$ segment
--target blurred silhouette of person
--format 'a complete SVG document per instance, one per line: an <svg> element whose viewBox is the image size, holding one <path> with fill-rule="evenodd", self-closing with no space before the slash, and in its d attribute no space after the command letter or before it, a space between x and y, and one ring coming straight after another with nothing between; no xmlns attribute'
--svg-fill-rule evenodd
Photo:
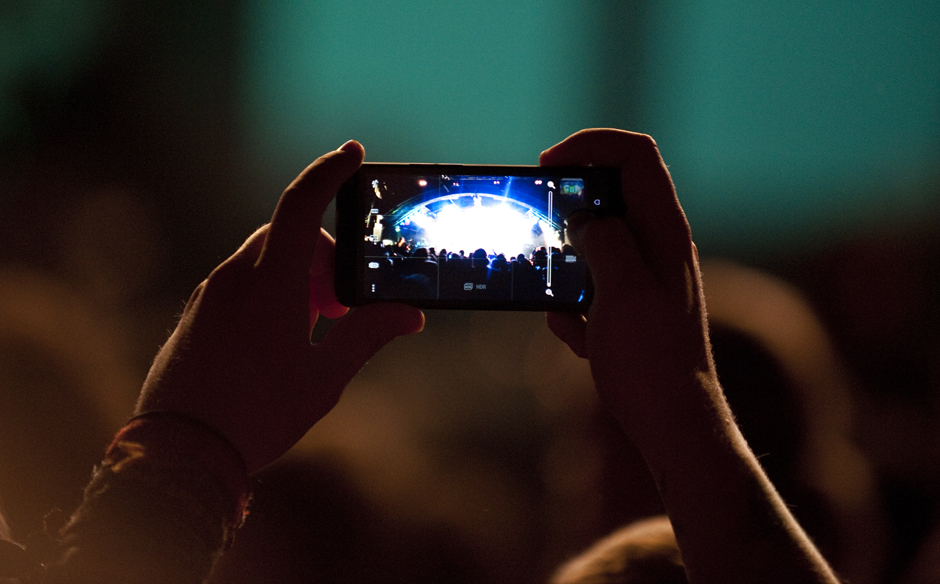
<svg viewBox="0 0 940 584"><path fill-rule="evenodd" d="M854 582L878 582L885 567L885 526L873 469L856 442L855 407L851 394L852 378L834 346L833 341L802 293L794 286L775 277L726 260L706 260L701 263L710 319L714 355L723 389L746 439L767 473L801 523L842 577Z"/></svg>
<svg viewBox="0 0 940 584"><path fill-rule="evenodd" d="M288 456L262 471L253 492L251 520L242 528L230 552L223 556L213 572L209 582L231 584L266 582L329 582L335 584L355 584L384 581L435 584L466 584L492 580L478 561L476 551L462 540L452 527L428 520L404 517L385 508L369 498L347 467L348 463L335 453L322 453L312 456Z"/></svg>
<svg viewBox="0 0 940 584"><path fill-rule="evenodd" d="M550 580L550 584L684 584L688 582L674 533L667 517L657 516L629 524L597 542L583 553L560 567Z"/></svg>
<svg viewBox="0 0 940 584"><path fill-rule="evenodd" d="M12 534L23 538L34 528L36 519L55 507L70 509L78 503L82 486L86 483L91 466L101 456L100 444L126 421L126 411L133 406L135 386L140 382L129 366L127 352L119 344L123 331L120 321L101 319L101 310L73 288L34 270L0 269L0 449L0 489Z"/></svg>

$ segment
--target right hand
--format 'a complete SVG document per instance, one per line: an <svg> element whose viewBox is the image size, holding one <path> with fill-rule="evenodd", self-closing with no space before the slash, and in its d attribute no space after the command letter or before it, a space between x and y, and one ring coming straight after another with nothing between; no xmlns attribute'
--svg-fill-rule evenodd
<svg viewBox="0 0 940 584"><path fill-rule="evenodd" d="M549 328L579 356L589 359L596 387L602 399L636 442L657 428L644 428L667 420L685 403L700 401L682 393L706 391L705 400L723 402L711 358L698 260L686 217L678 201L673 183L654 141L648 136L619 130L597 129L580 131L542 153L539 163L544 166L585 165L620 167L626 217L594 219L586 214L574 216L568 229L577 249L585 256L595 285L595 296L586 316L567 313L548 313Z"/></svg>
<svg viewBox="0 0 940 584"><path fill-rule="evenodd" d="M541 154L542 165L587 164L621 167L626 217L589 220L572 228L576 247L584 254L595 283L595 298L586 316L548 313L550 328L578 354L589 359L597 392L646 459L674 527L689 582L816 582L834 584L837 579L786 508L738 430L720 388L711 355L697 253L668 172L651 137L615 130L583 130Z"/></svg>

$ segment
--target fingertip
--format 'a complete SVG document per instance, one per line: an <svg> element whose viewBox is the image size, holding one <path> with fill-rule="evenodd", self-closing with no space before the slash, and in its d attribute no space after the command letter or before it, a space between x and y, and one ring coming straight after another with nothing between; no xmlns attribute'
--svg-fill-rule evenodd
<svg viewBox="0 0 940 584"><path fill-rule="evenodd" d="M539 156L539 166L558 166L566 163L566 162L563 156L559 156L559 146L564 144L565 141L558 143L541 152Z"/></svg>
<svg viewBox="0 0 940 584"><path fill-rule="evenodd" d="M332 302L318 308L319 313L329 319L334 320L342 317L349 312L349 308L337 302Z"/></svg>
<svg viewBox="0 0 940 584"><path fill-rule="evenodd" d="M426 323L426 317L422 310L414 309L415 313L413 316L413 321L415 325L413 329L407 334L411 334L416 333L423 331L424 327Z"/></svg>
<svg viewBox="0 0 940 584"><path fill-rule="evenodd" d="M360 156L364 158L365 151L362 144L355 140L348 140L336 150L340 151L359 154Z"/></svg>
<svg viewBox="0 0 940 584"><path fill-rule="evenodd" d="M585 347L585 330L586 322L583 316L577 313L555 312L546 312L546 322L552 333L568 346L579 358L587 358Z"/></svg>
<svg viewBox="0 0 940 584"><path fill-rule="evenodd" d="M396 319L401 326L400 330L401 334L398 336L417 333L423 331L426 322L424 313L420 310L411 306L397 304L396 307L397 312Z"/></svg>
<svg viewBox="0 0 940 584"><path fill-rule="evenodd" d="M360 308L359 311L371 311L388 326L388 330L396 337L421 332L425 325L425 314L419 309L409 305L397 303L383 303L370 304Z"/></svg>

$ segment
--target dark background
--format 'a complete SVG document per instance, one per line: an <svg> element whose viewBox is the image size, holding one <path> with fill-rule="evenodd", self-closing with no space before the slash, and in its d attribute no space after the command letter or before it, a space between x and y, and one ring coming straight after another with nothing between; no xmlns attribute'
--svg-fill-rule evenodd
<svg viewBox="0 0 940 584"><path fill-rule="evenodd" d="M712 316L731 331L715 341L720 373L751 441L767 440L769 471L775 456L828 432L846 441L806 463L781 464L775 481L794 484L790 502L808 529L817 522L820 544L855 581L896 581L908 570L935 522L940 484L940 433L937 428L940 375L940 9L935 3L819 2L549 2L399 3L205 0L122 3L106 0L0 0L0 500L16 537L24 538L51 506L71 507L113 432L122 425L151 360L195 285L268 217L281 190L311 159L353 137L363 142L369 160L534 164L540 151L582 127L615 126L653 134L675 179L702 257L732 260L703 266ZM258 487L256 514L219 579L234 582L278 574L285 580L375 581L377 574L415 581L543 581L552 568L613 527L659 510L641 463L594 403L588 370L547 332L541 315L430 312L426 332L394 344L368 364L334 411ZM871 547L858 562L863 544L821 534L851 531Z"/></svg>

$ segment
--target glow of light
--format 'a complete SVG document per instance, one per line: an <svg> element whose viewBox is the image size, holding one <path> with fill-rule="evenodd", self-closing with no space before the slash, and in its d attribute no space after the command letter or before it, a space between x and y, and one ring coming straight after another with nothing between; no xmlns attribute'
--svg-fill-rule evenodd
<svg viewBox="0 0 940 584"><path fill-rule="evenodd" d="M427 180L423 179L420 179L418 182L419 186L424 187L428 185Z"/></svg>
<svg viewBox="0 0 940 584"><path fill-rule="evenodd" d="M548 222L540 220L538 223L543 235L544 241L541 245L548 247L555 247L559 249L562 247L561 241L559 235L553 230Z"/></svg>
<svg viewBox="0 0 940 584"><path fill-rule="evenodd" d="M526 252L532 248L533 244L539 245L543 243L533 241L533 219L520 210L505 205L485 206L477 203L471 206L449 205L438 211L435 218L422 213L414 217L414 222L424 229L424 239L429 246L453 251L464 250L469 253L481 247L489 253L503 253L508 256ZM557 235L550 231L544 231L547 239L558 241Z"/></svg>

